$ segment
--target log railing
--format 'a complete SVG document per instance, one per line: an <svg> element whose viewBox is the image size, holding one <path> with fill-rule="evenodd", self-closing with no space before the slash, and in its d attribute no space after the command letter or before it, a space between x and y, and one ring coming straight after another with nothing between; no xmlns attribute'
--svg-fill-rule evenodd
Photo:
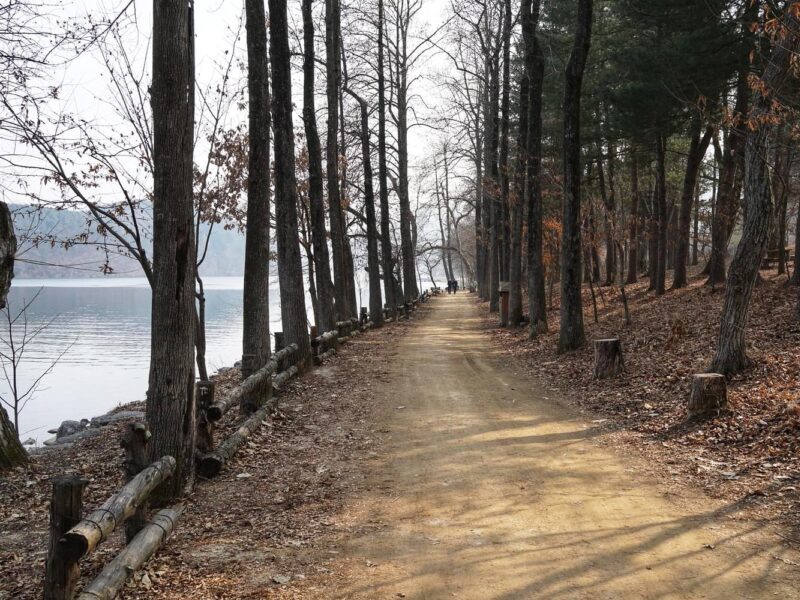
<svg viewBox="0 0 800 600"><path fill-rule="evenodd" d="M135 473L137 459L146 445L148 437L143 423L130 424L123 441L127 456L124 466L129 481L97 510L82 518L82 497L87 481L76 477L61 477L53 480L53 498L51 506L50 540L47 554L44 596L45 600L70 600L74 598L80 572L79 561L92 552L117 529L125 525L128 544L117 557L107 564L98 578L87 586L79 596L80 600L95 598L113 598L133 573L161 546L173 527L182 509L167 509L158 513L148 522L146 518L146 509L151 493L173 475L177 464L173 457L165 456Z"/></svg>
<svg viewBox="0 0 800 600"><path fill-rule="evenodd" d="M209 406L206 412L209 421L214 422L220 420L233 405L242 405L242 401L246 398L251 397L263 387L277 371L283 360L289 361L298 350L297 344L293 343L272 355L268 363L248 377L227 397L217 400Z"/></svg>
<svg viewBox="0 0 800 600"><path fill-rule="evenodd" d="M78 600L113 599L128 580L164 543L185 508L180 506L160 510L147 520L147 505L150 494L176 472L176 460L167 455L148 466L145 461L149 433L143 423L131 423L121 442L126 451L125 472L128 482L98 509L81 519L82 497L87 481L75 476L54 478L50 525L50 540L47 557L44 600L70 600L74 599L80 573L79 562L121 526L125 525L127 545L78 596ZM215 384L209 381L197 382L196 393L198 411L197 466L200 475L208 478L218 475L246 439L267 420L276 404L263 394L264 387L269 397L272 388L278 389L298 371L297 361L298 345L294 343L274 353L268 363L248 377L225 398L214 400ZM338 322L336 328L311 339L312 355L316 365L336 353L338 345L372 327L370 316L363 310L359 318ZM235 404L248 413L235 432L214 449L213 444L213 426ZM418 301L425 302L429 294L423 293L419 299L396 307L395 313L407 317L417 306Z"/></svg>

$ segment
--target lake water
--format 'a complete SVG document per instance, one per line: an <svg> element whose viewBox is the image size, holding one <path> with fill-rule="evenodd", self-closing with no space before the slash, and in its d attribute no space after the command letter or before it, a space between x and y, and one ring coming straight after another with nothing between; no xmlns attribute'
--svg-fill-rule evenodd
<svg viewBox="0 0 800 600"><path fill-rule="evenodd" d="M40 443L51 436L47 430L58 426L63 420L89 418L103 414L118 405L145 399L149 370L151 289L144 278L106 278L102 279L13 279L8 305L13 316L38 293L38 297L26 311L28 332L46 325L25 351L18 373L21 389L25 389L46 371L59 355L64 353L20 413L20 437L24 440L32 437ZM207 366L210 374L241 359L243 280L239 277L205 277L206 298ZM272 277L270 284L270 304L271 332L282 330L277 277ZM368 303L368 287L365 275L359 273L357 279L359 305ZM9 385L0 368L0 396L8 399ZM4 315L0 312L0 340L8 340L8 333ZM13 329L16 340L22 337L23 319ZM308 297L307 308L309 319L314 322Z"/></svg>
<svg viewBox="0 0 800 600"><path fill-rule="evenodd" d="M40 442L51 436L46 431L66 419L90 418L104 413L120 404L144 399L148 381L150 337L150 290L144 278L108 278L104 279L64 279L38 280L13 279L8 305L14 314L39 291L38 297L27 311L29 331L52 320L27 349L20 365L20 381L27 386L41 375L61 352L67 350L20 414L21 439L35 438ZM207 300L207 365L210 373L223 366L230 366L241 357L242 314L242 279L237 277L204 278ZM270 309L271 331L281 330L277 281L272 281ZM6 399L9 388L0 371L0 393ZM7 339L7 326L0 322L0 338ZM15 337L20 337L21 328L15 327Z"/></svg>

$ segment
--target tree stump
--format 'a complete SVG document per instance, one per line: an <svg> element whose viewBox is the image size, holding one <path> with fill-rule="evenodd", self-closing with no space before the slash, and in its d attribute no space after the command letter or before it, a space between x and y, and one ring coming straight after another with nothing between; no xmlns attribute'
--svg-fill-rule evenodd
<svg viewBox="0 0 800 600"><path fill-rule="evenodd" d="M595 361L594 370L594 379L603 379L615 377L625 371L624 362L620 340L617 338L594 340L594 357Z"/></svg>
<svg viewBox="0 0 800 600"><path fill-rule="evenodd" d="M45 600L65 600L73 598L80 573L77 560L71 560L60 551L58 542L64 534L81 521L82 511L82 494L89 481L76 475L55 477L52 481L52 497L50 511L50 526L45 578L44 595Z"/></svg>
<svg viewBox="0 0 800 600"><path fill-rule="evenodd" d="M149 465L147 446L151 435L147 428L145 423L137 422L128 425L120 444L125 451L126 455L123 465L126 483L131 480ZM147 518L147 500L141 503L132 517L125 522L125 529L126 541L130 542L146 524Z"/></svg>
<svg viewBox="0 0 800 600"><path fill-rule="evenodd" d="M718 414L727 408L727 387L724 375L713 373L694 374L691 393L687 409L687 418L692 419L701 418Z"/></svg>

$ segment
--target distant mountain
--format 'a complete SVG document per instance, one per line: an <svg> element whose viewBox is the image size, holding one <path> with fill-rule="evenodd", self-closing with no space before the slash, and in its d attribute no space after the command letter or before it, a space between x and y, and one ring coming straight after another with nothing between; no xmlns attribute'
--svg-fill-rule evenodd
<svg viewBox="0 0 800 600"><path fill-rule="evenodd" d="M104 274L102 268L106 258L103 236L96 230L96 221L91 223L86 213L72 210L60 210L22 205L10 205L18 238L18 253L14 276L21 278L81 278L119 276L131 277L142 276L142 271L137 261L127 256L109 255L110 274ZM206 258L199 271L206 276L239 276L243 275L245 240L244 235L235 230L226 230L220 225L214 225ZM82 237L80 242L65 248L64 240L77 240ZM208 224L201 226L203 240L208 231ZM147 239L147 252L152 257L152 243ZM146 218L141 218L149 232L150 228Z"/></svg>

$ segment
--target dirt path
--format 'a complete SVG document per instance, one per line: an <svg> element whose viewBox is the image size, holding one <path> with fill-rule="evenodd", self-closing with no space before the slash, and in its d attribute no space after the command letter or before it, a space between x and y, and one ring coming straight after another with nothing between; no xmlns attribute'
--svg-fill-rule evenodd
<svg viewBox="0 0 800 600"><path fill-rule="evenodd" d="M644 464L602 446L603 432L559 404L522 374L517 374L488 346L477 309L468 296L436 298L432 312L403 340L388 380L376 400L385 418L383 451L371 460L364 491L339 518L349 531L330 543L332 574L306 587L303 594L323 598L505 599L518 598L800 598L797 554L790 554L762 524L734 520L735 509L691 492L674 493L645 474Z"/></svg>

